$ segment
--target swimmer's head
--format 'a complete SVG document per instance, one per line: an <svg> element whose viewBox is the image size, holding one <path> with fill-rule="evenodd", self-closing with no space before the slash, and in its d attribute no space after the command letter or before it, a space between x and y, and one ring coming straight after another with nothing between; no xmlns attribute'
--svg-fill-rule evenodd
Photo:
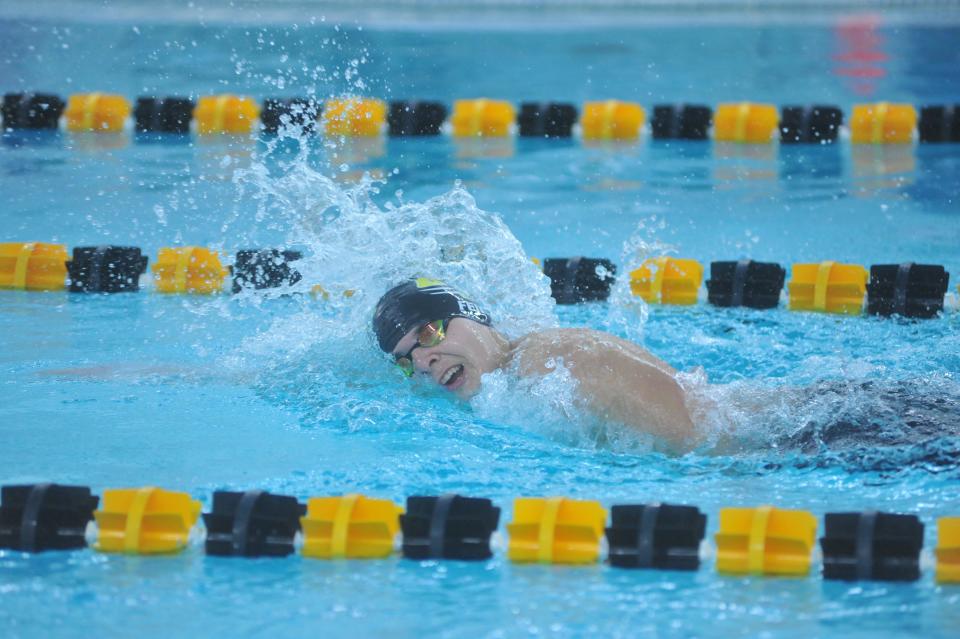
<svg viewBox="0 0 960 639"><path fill-rule="evenodd" d="M373 319L373 327L382 350L393 355L397 362L408 375L416 373L429 376L438 384L465 399L476 393L480 386L481 376L501 366L508 350L508 343L491 325L490 315L458 291L436 280L419 278L406 281L389 290L378 302Z"/></svg>
<svg viewBox="0 0 960 639"><path fill-rule="evenodd" d="M418 278L405 281L387 291L378 302L373 319L373 326L381 349L388 353L393 352L399 341L410 331L432 321L461 317L486 326L491 326L491 316L461 293L438 280L423 278Z"/></svg>

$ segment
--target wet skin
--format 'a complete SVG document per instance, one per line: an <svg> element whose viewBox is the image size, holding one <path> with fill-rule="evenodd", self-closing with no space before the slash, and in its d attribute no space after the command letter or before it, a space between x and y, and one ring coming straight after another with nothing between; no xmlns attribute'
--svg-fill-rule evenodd
<svg viewBox="0 0 960 639"><path fill-rule="evenodd" d="M676 371L641 347L612 335L589 329L554 329L528 334L512 343L494 329L463 318L455 318L448 322L445 339L434 347L417 346L418 329L411 330L399 342L393 352L394 356L410 354L417 374L429 376L434 382L466 401L480 390L482 375L515 364L521 376L541 376L551 373L559 358L578 384L578 390L587 407L601 419L627 424L657 437L676 452L688 450L697 444L697 435L687 406L688 398L675 377Z"/></svg>

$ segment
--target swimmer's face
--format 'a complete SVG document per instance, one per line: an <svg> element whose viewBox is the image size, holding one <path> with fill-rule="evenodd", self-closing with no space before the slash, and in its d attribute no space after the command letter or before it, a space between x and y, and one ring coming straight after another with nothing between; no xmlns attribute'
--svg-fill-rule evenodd
<svg viewBox="0 0 960 639"><path fill-rule="evenodd" d="M409 354L414 366L415 374L428 376L438 385L464 399L470 399L480 388L482 375L496 369L499 364L500 354L494 332L491 328L463 318L453 318L447 322L445 338L434 347L417 346L420 328L413 329L400 340L393 352L394 357Z"/></svg>

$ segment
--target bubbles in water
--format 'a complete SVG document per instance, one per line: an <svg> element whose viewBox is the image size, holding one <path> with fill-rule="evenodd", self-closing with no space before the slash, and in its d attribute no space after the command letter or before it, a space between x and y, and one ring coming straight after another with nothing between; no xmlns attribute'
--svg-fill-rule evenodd
<svg viewBox="0 0 960 639"><path fill-rule="evenodd" d="M158 223L162 226L167 226L167 219L165 210L163 206L158 204L153 207L153 211L156 217Z"/></svg>

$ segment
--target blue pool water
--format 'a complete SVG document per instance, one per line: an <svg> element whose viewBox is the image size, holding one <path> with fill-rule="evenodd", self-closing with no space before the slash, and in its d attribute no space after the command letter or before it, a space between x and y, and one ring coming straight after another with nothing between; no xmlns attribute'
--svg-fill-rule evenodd
<svg viewBox="0 0 960 639"><path fill-rule="evenodd" d="M960 313L921 322L709 307L647 308L618 287L611 303L557 308L528 256L592 255L612 258L623 270L664 249L702 261L748 257L787 264L828 259L865 264L913 261L943 264L953 276L947 304L955 304L960 265L960 146L743 148L693 142L590 146L577 141L516 140L466 145L445 138L354 143L233 138L146 140L129 135L5 134L0 141L0 240L139 245L152 260L160 246L194 243L224 250L285 244L305 251L304 283L358 291L352 299L265 295L189 299L144 292L110 297L0 291L0 484L52 481L104 488L149 485L187 491L208 507L213 490L258 488L299 497L356 492L393 499L452 491L494 499L509 522L514 496L566 495L610 504L656 500L698 505L713 536L720 507L772 504L816 513L868 509L919 514L928 551L935 543L935 518L960 513ZM128 96L241 92L255 96L367 94L386 98L627 99L644 103L743 100L850 105L861 101L956 102L960 96L960 28L867 16L837 16L807 24L684 26L680 21L612 28L393 29L308 19L277 25L166 22L162 19L0 19L2 90L109 91ZM511 565L500 548L487 563L209 559L196 547L176 557L142 558L77 552L30 555L0 550L0 624L6 636L311 634L409 636L954 636L960 624L960 588L935 585L929 567L917 584L839 583L819 579L720 578L708 560L697 573ZM377 350L365 324L375 299L392 281L413 273L438 273L490 305L509 334L549 325L598 327L639 342L694 379L700 366L720 397L752 396L770 409L718 416L713 426L732 431L740 451L705 448L677 458L660 455L632 435L566 416L561 384L514 388L499 377L469 407L401 379ZM859 425L854 437L817 446L792 445L837 417ZM798 406L783 401L793 388L821 388ZM918 401L908 405L883 398L901 391ZM925 419L938 425L933 433L907 425ZM466 259L442 259L455 247Z"/></svg>

